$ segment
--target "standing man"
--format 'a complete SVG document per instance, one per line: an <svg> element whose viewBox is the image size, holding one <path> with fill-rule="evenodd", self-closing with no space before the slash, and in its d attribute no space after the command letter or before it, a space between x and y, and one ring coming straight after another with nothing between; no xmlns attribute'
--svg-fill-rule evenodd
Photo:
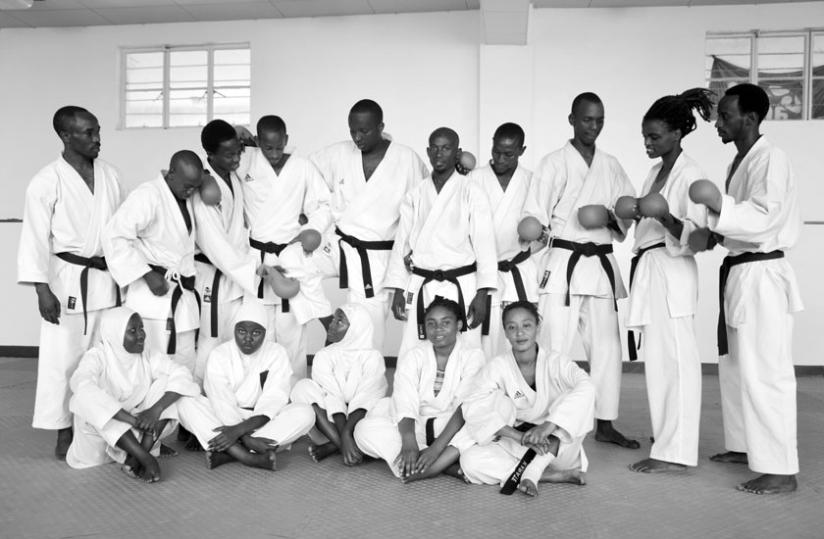
<svg viewBox="0 0 824 539"><path fill-rule="evenodd" d="M194 214L197 251L195 255L196 287L203 303L201 312L200 331L198 337L195 376L198 382L202 382L208 357L216 346L233 338L234 319L240 307L244 293L255 294L258 263L258 259L249 247L249 232L245 224L242 182L236 171L240 165L243 147L233 126L222 120L217 119L208 123L201 132L201 144L207 155L205 168L215 179L221 194L220 204L207 206L197 192L192 196L192 203Z"/></svg>
<svg viewBox="0 0 824 539"><path fill-rule="evenodd" d="M430 178L418 184L406 197L402 205L399 225L384 283L385 287L394 289L392 311L397 320L407 320L398 356L402 359L407 351L418 346L426 338L424 310L438 296L454 301L459 305L461 331L465 331L464 340L466 348L481 348L480 327L487 318L487 296L498 286L498 277L493 219L486 194L475 182L457 172L456 168L461 152L457 132L442 126L431 133L427 151L433 170Z"/></svg>
<svg viewBox="0 0 824 539"><path fill-rule="evenodd" d="M604 105L595 93L585 92L573 99L569 121L575 135L564 147L544 157L536 169L524 213L534 217L550 229L551 241L540 276L539 307L544 322L539 343L569 358L576 333L580 334L590 367L590 374L597 391L596 406L596 441L615 443L625 448L636 449L641 445L636 441L625 438L611 423L618 417L622 368L622 357L617 312L617 299L627 296L614 255L612 241L623 241L632 220L619 220L611 210L618 198L625 195L634 196L635 191L623 169L614 157L596 148L596 141L604 125Z"/></svg>
<svg viewBox="0 0 824 539"><path fill-rule="evenodd" d="M796 384L792 355L792 314L803 309L794 272L783 253L797 242L801 226L798 198L794 175L786 154L760 134L760 126L771 105L763 88L750 84L741 84L728 89L718 105L717 131L723 143L734 142L738 152L729 168L723 196L710 182L696 181L689 191L692 199L707 206L709 230L723 236L723 244L730 252L722 264L720 283L722 301L719 322L719 371L726 452L710 457L715 462L748 464L750 469L761 475L737 486L739 490L761 495L796 491L798 470L796 410ZM700 230L692 233L705 237ZM710 189L697 189L702 184Z"/></svg>
<svg viewBox="0 0 824 539"><path fill-rule="evenodd" d="M81 357L99 338L99 322L102 311L119 304L119 290L107 268L101 243L101 235L109 219L121 202L121 190L116 169L97 158L100 150L100 126L95 116L82 107L66 106L57 110L53 118L53 126L64 146L61 156L34 176L26 192L22 229L18 257L18 282L35 287L41 318L37 384L33 422L34 428L58 431L55 456L64 460L72 439L72 416L68 407L70 396L69 381Z"/></svg>
<svg viewBox="0 0 824 539"><path fill-rule="evenodd" d="M356 103L349 112L348 121L351 140L335 144L313 155L312 159L319 169L332 193L332 214L336 228L331 240L323 249L329 274L340 276L340 287L349 289L347 303L358 303L367 308L373 320L375 349L382 350L391 292L384 289L384 277L398 224L401 204L405 196L429 174L426 166L414 150L383 137L383 111L375 101L364 99Z"/></svg>
<svg viewBox="0 0 824 539"><path fill-rule="evenodd" d="M531 182L532 172L519 165L519 159L525 151L523 129L515 123L504 123L495 130L489 165L472 171L468 177L479 185L488 197L493 214L493 226L497 251L498 269L498 289L488 296L488 316L482 327L481 342L485 354L488 360L510 348L504 336L501 315L501 308L510 302L521 301L537 302L537 270L528 245L520 241L517 230Z"/></svg>
<svg viewBox="0 0 824 539"><path fill-rule="evenodd" d="M185 366L193 373L196 361L195 334L200 322L200 299L195 290L194 243L194 223L192 217L191 197L201 185L203 173L203 161L193 152L183 149L172 156L168 170L161 171L156 179L142 184L132 191L111 219L103 235L103 247L113 276L120 285L129 288L125 304L143 317L147 342L150 349L165 350L173 360Z"/></svg>

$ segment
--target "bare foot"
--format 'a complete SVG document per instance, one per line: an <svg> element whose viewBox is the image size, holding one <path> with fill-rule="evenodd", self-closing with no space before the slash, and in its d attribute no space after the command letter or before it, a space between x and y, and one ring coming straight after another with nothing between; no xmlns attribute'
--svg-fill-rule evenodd
<svg viewBox="0 0 824 539"><path fill-rule="evenodd" d="M342 437L342 446L341 451L343 455L343 463L347 466L357 466L363 462L363 455L355 443L351 436Z"/></svg>
<svg viewBox="0 0 824 539"><path fill-rule="evenodd" d="M120 468L123 473L129 477L134 479L138 479L142 473L142 467L133 465L125 463Z"/></svg>
<svg viewBox="0 0 824 539"><path fill-rule="evenodd" d="M747 453L742 452L728 451L729 452L719 453L714 455L710 457L710 460L714 462L725 463L748 464L748 458Z"/></svg>
<svg viewBox="0 0 824 539"><path fill-rule="evenodd" d="M161 478L160 468L159 464L155 458L149 455L148 458L144 458L142 463L143 467L143 472L141 476L145 482L150 483L159 482Z"/></svg>
<svg viewBox="0 0 824 539"><path fill-rule="evenodd" d="M308 451L310 456L314 462L318 463L339 450L331 441L323 444L319 445L312 443L309 446Z"/></svg>
<svg viewBox="0 0 824 539"><path fill-rule="evenodd" d="M753 479L738 485L736 489L740 491L756 494L775 494L791 492L797 490L797 481L795 475L787 475L763 474Z"/></svg>
<svg viewBox="0 0 824 539"><path fill-rule="evenodd" d="M273 449L261 454L255 454L246 462L243 463L253 467L274 471L277 471L277 460L276 453Z"/></svg>
<svg viewBox="0 0 824 539"><path fill-rule="evenodd" d="M69 447L73 439L73 431L72 427L57 430L57 439L54 452L55 456L58 460L65 460Z"/></svg>
<svg viewBox="0 0 824 539"><path fill-rule="evenodd" d="M428 477L422 474L414 473L400 478L402 483L407 484L427 478Z"/></svg>
<svg viewBox="0 0 824 539"><path fill-rule="evenodd" d="M615 444L628 449L639 449L641 444L636 440L626 438L624 435L614 428L611 421L599 420L597 422L597 429L595 437L596 441Z"/></svg>
<svg viewBox="0 0 824 539"><path fill-rule="evenodd" d="M540 479L540 482L557 483L567 483L582 486L586 484L585 473L576 468L577 469L563 470L545 470Z"/></svg>
<svg viewBox="0 0 824 539"><path fill-rule="evenodd" d="M538 496L538 488L532 480L526 479L522 479L518 486L518 490L524 493L529 496L534 497Z"/></svg>
<svg viewBox="0 0 824 539"><path fill-rule="evenodd" d="M165 444L161 443L160 448L160 455L159 453L160 458L165 458L178 456L179 453L171 447Z"/></svg>
<svg viewBox="0 0 824 539"><path fill-rule="evenodd" d="M630 465L629 468L631 471L643 473L676 472L683 472L688 468L684 465L650 458L647 458Z"/></svg>
<svg viewBox="0 0 824 539"><path fill-rule="evenodd" d="M470 481L463 472L459 464L460 463L453 463L442 472L443 474L460 479L465 483L469 485Z"/></svg>
<svg viewBox="0 0 824 539"><path fill-rule="evenodd" d="M243 445L248 449L257 453L261 454L271 450L274 451L278 449L277 444L273 445L270 445L265 441L261 439L249 436L244 438Z"/></svg>
<svg viewBox="0 0 824 539"><path fill-rule="evenodd" d="M205 457L207 468L211 470L216 468L224 464L235 461L236 459L227 453L223 452L211 451L205 451Z"/></svg>

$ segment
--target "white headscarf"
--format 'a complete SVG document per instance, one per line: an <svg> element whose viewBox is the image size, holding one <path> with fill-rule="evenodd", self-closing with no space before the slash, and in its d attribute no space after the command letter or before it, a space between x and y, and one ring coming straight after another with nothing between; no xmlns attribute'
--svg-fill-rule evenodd
<svg viewBox="0 0 824 539"><path fill-rule="evenodd" d="M125 350L123 344L127 326L130 319L136 313L131 309L123 306L107 310L103 314L100 327L101 340L104 348L107 354L117 357L120 362L133 362L139 354L131 353Z"/></svg>
<svg viewBox="0 0 824 539"><path fill-rule="evenodd" d="M349 351L370 350L374 349L373 338L374 329L371 317L366 309L361 305L353 303L348 303L340 307L349 322L349 326L341 341L329 345L326 349L337 351Z"/></svg>
<svg viewBox="0 0 824 539"><path fill-rule="evenodd" d="M148 350L144 349L142 354L127 352L123 345L124 338L129 320L137 313L128 307L117 307L104 312L100 325L101 341L99 345L107 357L115 359L107 362L106 377L109 391L129 409L142 401L149 389L152 379Z"/></svg>
<svg viewBox="0 0 824 539"><path fill-rule="evenodd" d="M248 296L244 298L242 305L235 316L234 323L235 325L240 322L254 322L266 329L268 318L266 310L263 303L257 298ZM254 357L269 347L269 340L264 337L264 341L259 349L254 353L248 356L241 351L233 335L232 340L234 345L232 349L240 358L249 357Z"/></svg>

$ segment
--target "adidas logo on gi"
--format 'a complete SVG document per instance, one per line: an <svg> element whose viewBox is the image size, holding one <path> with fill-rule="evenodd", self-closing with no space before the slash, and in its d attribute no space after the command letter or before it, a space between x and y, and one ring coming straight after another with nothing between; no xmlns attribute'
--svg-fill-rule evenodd
<svg viewBox="0 0 824 539"><path fill-rule="evenodd" d="M515 394L514 395L514 399L523 398L525 398L525 394L520 391L521 390L516 390Z"/></svg>

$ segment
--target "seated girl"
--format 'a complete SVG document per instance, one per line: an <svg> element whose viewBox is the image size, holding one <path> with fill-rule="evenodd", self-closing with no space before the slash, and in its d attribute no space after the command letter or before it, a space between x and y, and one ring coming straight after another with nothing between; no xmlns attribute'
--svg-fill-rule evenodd
<svg viewBox="0 0 824 539"><path fill-rule="evenodd" d="M194 401L187 409L191 429L203 444L213 435L202 420L209 407L195 400L201 391L187 368L170 360L167 355L158 351L145 351L145 333L141 317L129 308L119 307L105 312L101 322L101 342L84 354L70 382L73 395L69 407L74 414L74 438L67 455L67 463L73 468L86 468L114 461L121 463L124 472L133 477L139 477L148 482L160 481L160 466L155 457L159 452L159 440L173 431L181 414L180 405L186 401Z"/></svg>
<svg viewBox="0 0 824 539"><path fill-rule="evenodd" d="M536 338L538 333L539 317L535 305L524 300L506 305L502 315L505 334L511 345L511 351L492 358L477 376L463 405L467 433L478 444L461 453L460 463L463 474L469 482L481 484L500 484L502 494L511 494L517 489L530 496L536 496L538 481L575 483L583 486L587 460L581 445L585 436L592 428L594 419L595 390L587 374L568 358L537 347Z"/></svg>
<svg viewBox="0 0 824 539"><path fill-rule="evenodd" d="M385 460L394 474L404 482L432 477L442 472L458 475L457 463L460 453L475 443L462 429L464 423L459 395L466 392L469 381L483 366L485 359L480 349L466 349L459 334L461 327L460 307L453 301L436 296L425 312L425 330L428 341L410 350L398 359L392 397L380 401L355 428L355 442L364 454Z"/></svg>
<svg viewBox="0 0 824 539"><path fill-rule="evenodd" d="M220 345L212 351L207 361L204 379L204 390L213 411L213 430L220 433L208 441L206 454L208 467L213 468L235 459L246 465L276 470L276 451L287 447L310 430L314 422L314 414L311 407L305 404L289 403L290 380L293 373L287 353L281 345L266 339L267 314L262 303L255 298L246 297L235 319L234 339Z"/></svg>
<svg viewBox="0 0 824 539"><path fill-rule="evenodd" d="M312 459L318 462L330 455L340 451L345 465L352 466L362 463L363 455L356 445L353 436L355 427L377 401L385 396L387 389L384 359L380 352L373 348L373 324L369 313L363 306L356 304L346 304L336 310L327 330L327 342L331 343L314 356L311 379L299 380L291 392L292 402L311 404L316 416L315 427L309 434L313 442L309 449Z"/></svg>

